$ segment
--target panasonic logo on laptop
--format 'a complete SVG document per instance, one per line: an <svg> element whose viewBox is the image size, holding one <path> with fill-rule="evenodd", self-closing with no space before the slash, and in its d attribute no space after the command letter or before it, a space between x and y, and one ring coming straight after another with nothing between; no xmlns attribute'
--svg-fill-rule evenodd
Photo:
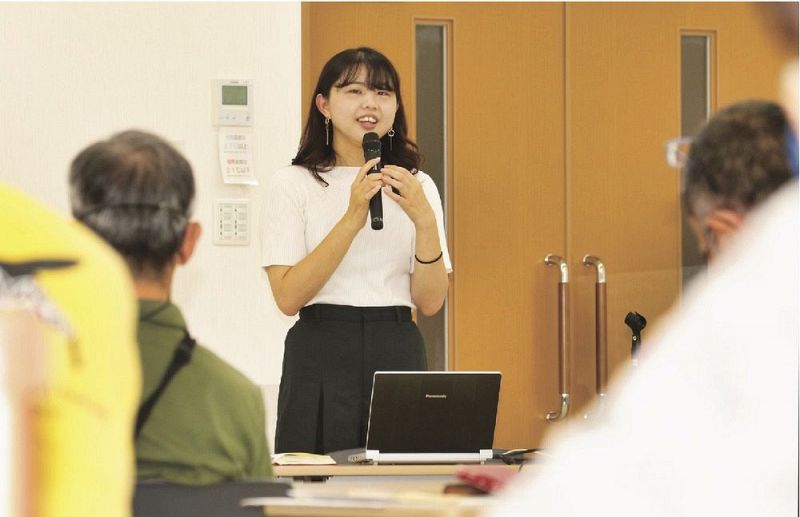
<svg viewBox="0 0 800 517"><path fill-rule="evenodd" d="M448 395L444 394L425 394L425 398L428 399L446 399Z"/></svg>

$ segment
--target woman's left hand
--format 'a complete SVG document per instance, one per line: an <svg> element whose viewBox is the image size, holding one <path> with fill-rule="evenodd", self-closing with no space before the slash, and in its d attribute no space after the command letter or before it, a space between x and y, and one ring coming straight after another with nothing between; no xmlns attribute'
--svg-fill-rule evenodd
<svg viewBox="0 0 800 517"><path fill-rule="evenodd" d="M384 188L384 193L398 204L404 210L416 227L435 225L435 216L420 182L415 175L403 167L392 165L385 165L382 170L384 186L397 188L399 195L390 188Z"/></svg>

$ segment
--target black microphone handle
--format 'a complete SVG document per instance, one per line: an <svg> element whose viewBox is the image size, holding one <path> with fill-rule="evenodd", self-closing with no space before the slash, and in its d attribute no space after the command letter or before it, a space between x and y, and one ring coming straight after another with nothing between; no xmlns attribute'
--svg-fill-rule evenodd
<svg viewBox="0 0 800 517"><path fill-rule="evenodd" d="M379 190L370 200L369 206L371 226L372 230L381 230L383 227L382 190ZM381 166L378 164L370 170L368 174L379 174Z"/></svg>
<svg viewBox="0 0 800 517"><path fill-rule="evenodd" d="M631 356L634 357L638 354L639 349L641 345L641 335L639 332L635 332L632 337Z"/></svg>

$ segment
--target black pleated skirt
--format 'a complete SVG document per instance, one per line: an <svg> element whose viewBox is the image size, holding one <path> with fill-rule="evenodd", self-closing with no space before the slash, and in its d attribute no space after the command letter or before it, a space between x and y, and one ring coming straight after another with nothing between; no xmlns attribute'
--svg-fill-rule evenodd
<svg viewBox="0 0 800 517"><path fill-rule="evenodd" d="M287 334L279 394L275 446L275 452L311 452L319 454L365 446L366 432L374 371L418 371L427 369L424 342L408 307L358 307L318 304L305 307L300 311L300 318Z"/></svg>

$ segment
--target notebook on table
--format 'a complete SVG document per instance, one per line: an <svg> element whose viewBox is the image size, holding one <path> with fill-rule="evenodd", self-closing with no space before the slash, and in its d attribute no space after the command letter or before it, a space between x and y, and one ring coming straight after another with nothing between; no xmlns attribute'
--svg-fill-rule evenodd
<svg viewBox="0 0 800 517"><path fill-rule="evenodd" d="M492 458L492 449L501 377L500 372L375 372L374 377L365 450L348 451L347 462L398 463L480 463Z"/></svg>

